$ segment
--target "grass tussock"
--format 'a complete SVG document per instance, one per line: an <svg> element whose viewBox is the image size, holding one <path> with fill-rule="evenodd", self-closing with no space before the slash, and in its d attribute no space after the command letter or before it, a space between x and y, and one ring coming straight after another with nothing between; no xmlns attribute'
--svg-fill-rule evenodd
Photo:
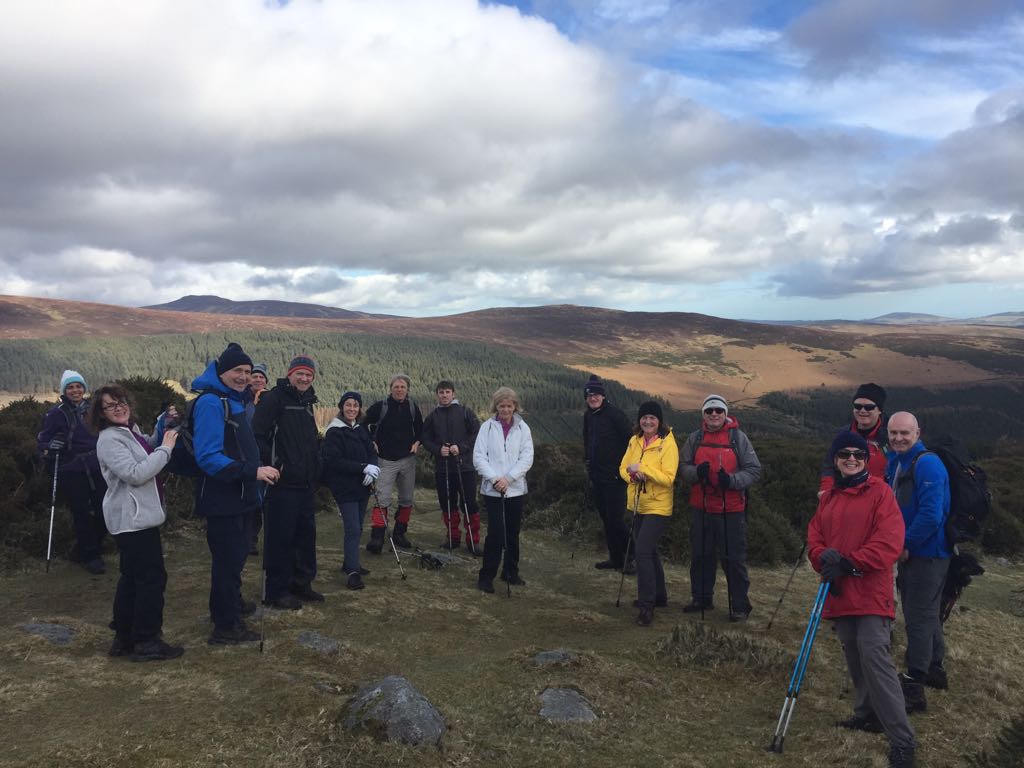
<svg viewBox="0 0 1024 768"><path fill-rule="evenodd" d="M760 671L767 675L777 673L792 666L794 659L776 640L759 635L736 631L718 629L714 625L699 621L677 625L658 647L658 654L673 661L677 666L716 669L726 666L740 667L750 671Z"/></svg>

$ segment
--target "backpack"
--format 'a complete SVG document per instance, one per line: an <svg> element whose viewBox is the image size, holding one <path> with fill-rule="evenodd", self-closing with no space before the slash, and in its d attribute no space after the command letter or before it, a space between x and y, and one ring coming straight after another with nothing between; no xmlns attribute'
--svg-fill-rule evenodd
<svg viewBox="0 0 1024 768"><path fill-rule="evenodd" d="M230 407L227 398L220 395L214 390L206 389L199 393L197 397L186 403L184 414L177 428L179 435L172 452L167 468L171 473L188 477L196 477L202 474L195 457L194 450L194 406L204 394L213 394L218 396L223 406L225 425L238 426L231 418Z"/></svg>
<svg viewBox="0 0 1024 768"><path fill-rule="evenodd" d="M945 526L946 535L950 546L979 538L985 521L992 511L992 495L987 484L987 475L983 469L970 461L970 456L965 444L958 437L948 435L941 435L929 441L928 449L915 457L913 464L922 456L931 453L938 457L946 469L949 478L951 503Z"/></svg>

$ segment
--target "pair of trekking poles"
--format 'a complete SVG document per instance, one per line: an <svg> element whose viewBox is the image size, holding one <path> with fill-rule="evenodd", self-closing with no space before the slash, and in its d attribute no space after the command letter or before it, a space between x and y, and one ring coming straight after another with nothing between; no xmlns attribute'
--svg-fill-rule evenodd
<svg viewBox="0 0 1024 768"><path fill-rule="evenodd" d="M462 467L461 456L455 456L457 462L460 499L459 510L460 518L464 521L472 554L477 555L477 543L473 538L470 515L466 500L466 496L462 474ZM449 462L445 460L445 497L447 509L445 522L448 530L448 545L449 552L454 552L455 544L452 535L451 519L452 515L451 506L451 492L449 476Z"/></svg>

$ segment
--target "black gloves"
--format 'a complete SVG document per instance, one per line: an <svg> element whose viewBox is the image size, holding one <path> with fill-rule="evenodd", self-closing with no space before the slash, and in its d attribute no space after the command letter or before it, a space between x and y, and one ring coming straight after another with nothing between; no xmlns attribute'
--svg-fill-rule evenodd
<svg viewBox="0 0 1024 768"><path fill-rule="evenodd" d="M827 566L836 564L842 557L838 551L832 548L828 548L822 552L819 558L820 563L823 569Z"/></svg>
<svg viewBox="0 0 1024 768"><path fill-rule="evenodd" d="M724 468L720 468L718 472L718 487L723 490L730 488L731 478L728 472L725 471Z"/></svg>
<svg viewBox="0 0 1024 768"><path fill-rule="evenodd" d="M60 451L64 449L66 445L63 438L58 437L54 437L49 443L47 447L47 451Z"/></svg>
<svg viewBox="0 0 1024 768"><path fill-rule="evenodd" d="M710 463L706 461L696 467L698 478L702 483L708 483L710 478Z"/></svg>
<svg viewBox="0 0 1024 768"><path fill-rule="evenodd" d="M852 575L855 569L852 563L844 557L839 556L834 550L827 550L827 552L834 552L839 559L826 563L823 555L821 559L822 563L822 569L821 573L823 581L831 582L835 585L841 577Z"/></svg>

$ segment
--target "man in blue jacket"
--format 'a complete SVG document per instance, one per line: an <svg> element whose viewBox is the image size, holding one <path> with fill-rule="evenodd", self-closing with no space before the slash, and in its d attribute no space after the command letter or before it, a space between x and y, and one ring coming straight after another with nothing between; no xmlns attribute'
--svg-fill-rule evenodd
<svg viewBox="0 0 1024 768"><path fill-rule="evenodd" d="M261 465L257 443L245 411L252 361L238 344L230 343L218 359L210 363L204 372L192 382L192 391L201 392L193 407L192 418L194 456L201 473L197 479L195 504L196 514L206 520L207 541L211 554L211 584L209 605L213 630L209 639L211 645L258 641L259 636L247 628L242 618L241 573L249 550L248 521L259 502L257 488L259 483L274 484L279 478L279 470Z"/></svg>
<svg viewBox="0 0 1024 768"><path fill-rule="evenodd" d="M899 559L897 583L902 603L907 635L906 672L901 677L907 712L925 711L927 707L924 685L945 690L948 684L943 666L944 642L940 613L941 597L951 555L951 546L945 534L945 523L949 513L951 496L947 471L938 456L928 451L920 438L920 429L913 413L899 412L889 417L888 440L892 451L887 464L887 478L895 492L905 523L905 545Z"/></svg>

